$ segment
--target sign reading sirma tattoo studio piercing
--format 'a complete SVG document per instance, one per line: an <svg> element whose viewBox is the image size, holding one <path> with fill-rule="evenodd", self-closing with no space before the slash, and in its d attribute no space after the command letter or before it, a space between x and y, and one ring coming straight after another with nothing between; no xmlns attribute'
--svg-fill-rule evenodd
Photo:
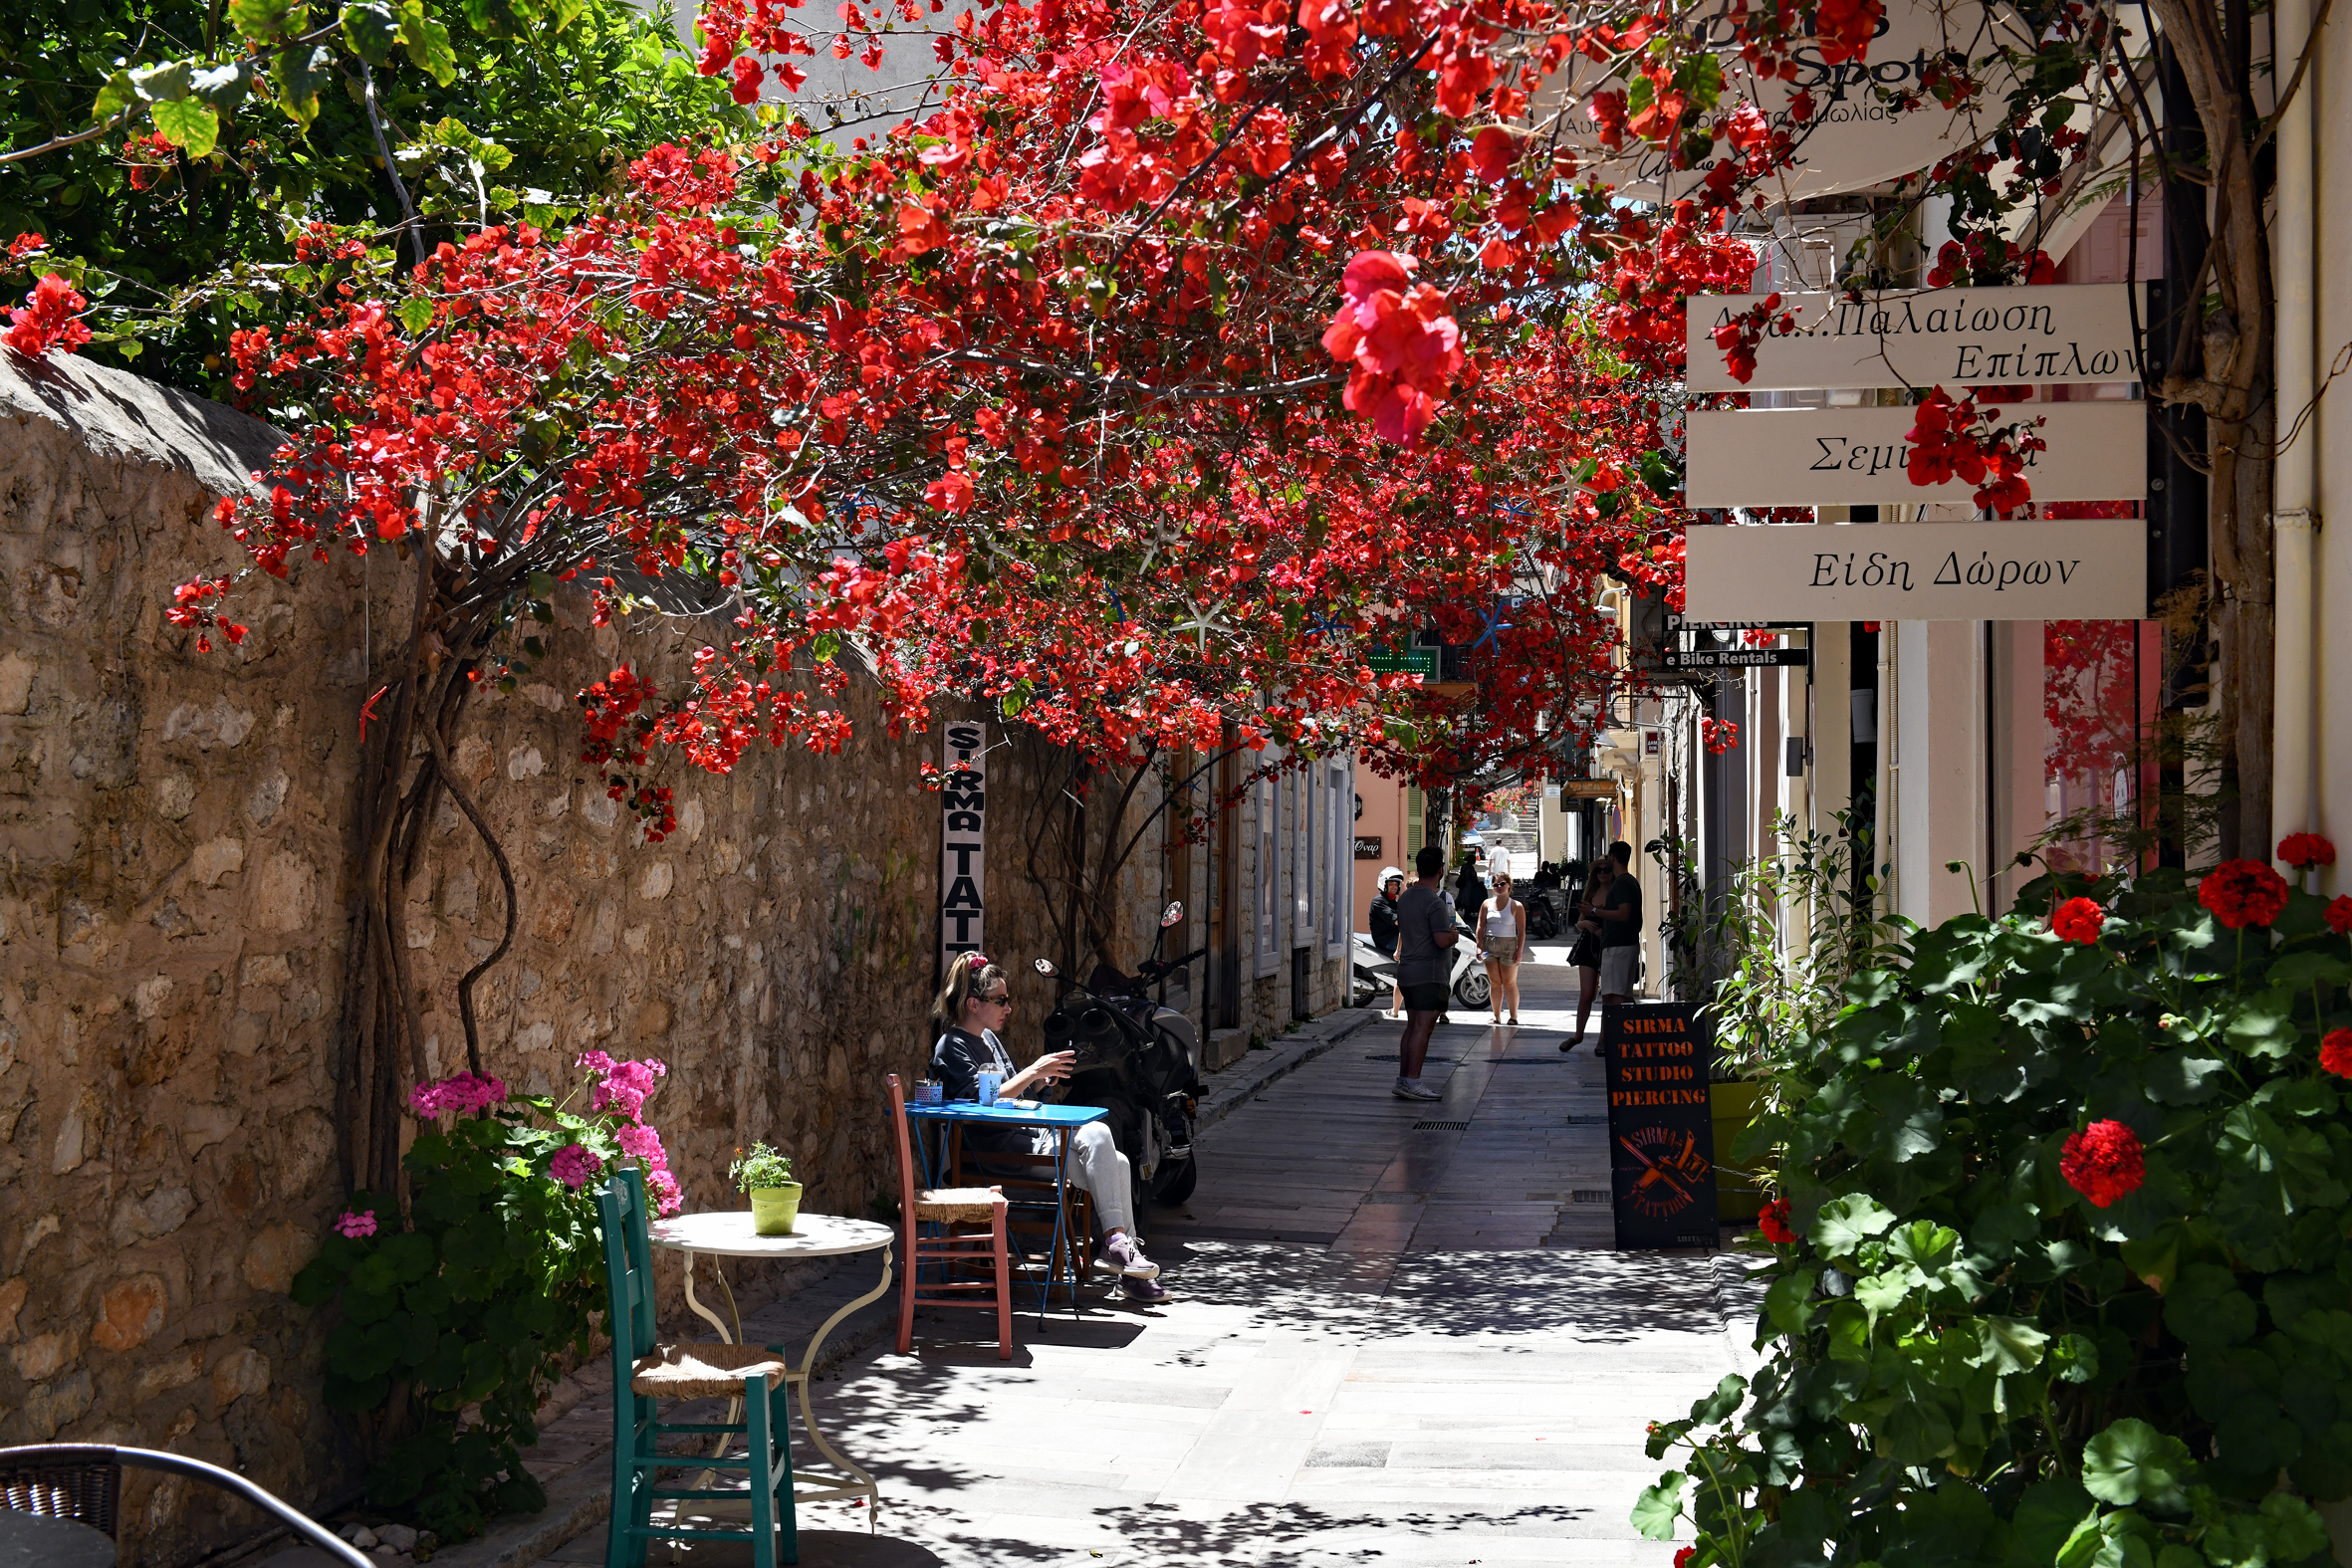
<svg viewBox="0 0 2352 1568"><path fill-rule="evenodd" d="M1616 1247L1620 1248L1714 1246L1720 1244L1710 1084L1713 1049L1694 1003L1603 1005L1600 1043L1604 1055Z"/></svg>
<svg viewBox="0 0 2352 1568"><path fill-rule="evenodd" d="M1692 527L1686 532L1686 614L1694 619L1943 620L2137 619L2147 614L2146 522L2125 518L2008 522Z"/></svg>
<svg viewBox="0 0 2352 1568"><path fill-rule="evenodd" d="M1969 385L2115 383L2138 381L2127 285L2097 284L1885 292L1853 299L1834 293L1788 293L1756 344L1756 367L1747 382L1736 380L1713 334L1764 301L1765 295L1692 296L1687 307L1688 382L1691 390L1717 392L1945 386L1957 400ZM1782 336L1773 330L1782 314L1791 319L1791 332Z"/></svg>
<svg viewBox="0 0 2352 1568"><path fill-rule="evenodd" d="M946 725L943 752L940 934L940 965L943 972L959 953L982 950L984 939L984 863L987 760L984 722L952 721Z"/></svg>
<svg viewBox="0 0 2352 1568"><path fill-rule="evenodd" d="M1918 415L1913 407L1855 407L1790 410L1694 410L1688 415L1687 504L1693 508L1754 508L1861 504L1973 504L1975 487L1962 479L1925 487L1911 482L1909 433ZM2141 500L2147 491L2146 405L2136 400L1999 404L2002 423L2044 421L2032 431L2046 447L2026 454L2023 472L2035 503Z"/></svg>

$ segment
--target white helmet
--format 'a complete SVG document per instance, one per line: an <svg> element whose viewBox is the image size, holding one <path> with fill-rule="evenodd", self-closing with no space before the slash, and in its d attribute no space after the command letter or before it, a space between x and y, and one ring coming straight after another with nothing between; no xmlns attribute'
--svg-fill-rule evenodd
<svg viewBox="0 0 2352 1568"><path fill-rule="evenodd" d="M1384 888L1387 882L1393 879L1401 880L1405 879L1405 874L1398 866L1390 865L1383 868L1375 885Z"/></svg>

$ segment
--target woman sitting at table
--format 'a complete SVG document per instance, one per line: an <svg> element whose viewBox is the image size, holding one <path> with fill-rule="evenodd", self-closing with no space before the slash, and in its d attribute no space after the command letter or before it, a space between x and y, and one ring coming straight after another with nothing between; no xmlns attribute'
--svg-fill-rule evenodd
<svg viewBox="0 0 2352 1568"><path fill-rule="evenodd" d="M1057 1083L1073 1069L1073 1052L1050 1053L1018 1071L998 1034L1012 1014L1008 973L979 953L957 956L931 1011L938 1033L931 1066L948 1101L976 1100L980 1072L1000 1073L999 1098L1017 1098L1036 1085ZM1097 1121L1077 1128L1069 1139L1068 1180L1089 1194L1094 1221L1104 1233L1099 1259L1118 1271L1127 1298L1144 1302L1165 1301L1168 1291L1157 1282L1159 1267L1144 1256L1132 1233L1130 1161L1117 1148L1106 1126ZM987 1153L1053 1155L1057 1145L1057 1135L1046 1127L965 1127L965 1147L981 1156L974 1164L988 1172ZM1028 1170L1008 1168L997 1174L1029 1176Z"/></svg>

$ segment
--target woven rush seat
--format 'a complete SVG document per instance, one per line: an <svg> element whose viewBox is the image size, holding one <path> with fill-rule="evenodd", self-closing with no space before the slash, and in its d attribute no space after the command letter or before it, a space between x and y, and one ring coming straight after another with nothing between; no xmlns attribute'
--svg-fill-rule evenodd
<svg viewBox="0 0 2352 1568"><path fill-rule="evenodd" d="M919 1191L916 1195L915 1210L917 1219L934 1222L990 1224L1001 1199L995 1191L987 1188L949 1188Z"/></svg>
<svg viewBox="0 0 2352 1568"><path fill-rule="evenodd" d="M742 1396L747 1375L762 1374L772 1390L784 1381L791 1369L785 1358L760 1346L699 1342L655 1345L651 1353L635 1359L631 1367L630 1391L639 1396L675 1399Z"/></svg>

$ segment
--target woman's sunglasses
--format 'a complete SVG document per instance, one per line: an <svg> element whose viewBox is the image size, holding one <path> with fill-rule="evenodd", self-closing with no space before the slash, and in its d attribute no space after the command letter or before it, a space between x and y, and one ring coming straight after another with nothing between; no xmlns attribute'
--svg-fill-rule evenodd
<svg viewBox="0 0 2352 1568"><path fill-rule="evenodd" d="M1008 992L982 996L976 999L983 1003L998 1006L1010 1006L1010 996Z"/></svg>

